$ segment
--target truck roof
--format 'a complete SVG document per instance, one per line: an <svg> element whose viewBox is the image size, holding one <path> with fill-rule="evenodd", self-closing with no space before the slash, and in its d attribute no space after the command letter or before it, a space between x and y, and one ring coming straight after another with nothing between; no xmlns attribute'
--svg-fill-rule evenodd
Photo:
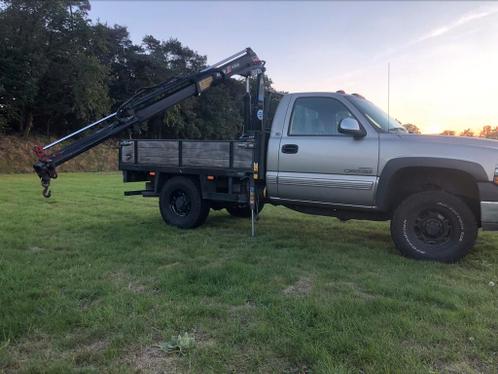
<svg viewBox="0 0 498 374"><path fill-rule="evenodd" d="M342 90L341 90L333 92L334 91L322 91L294 92L290 92L289 95L304 95L308 96L319 95L324 95L341 96L362 98L364 99L366 98L361 95L356 93L346 93Z"/></svg>

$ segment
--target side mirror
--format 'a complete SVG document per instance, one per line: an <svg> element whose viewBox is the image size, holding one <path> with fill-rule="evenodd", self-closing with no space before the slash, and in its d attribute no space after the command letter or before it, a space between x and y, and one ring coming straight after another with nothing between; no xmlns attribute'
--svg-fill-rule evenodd
<svg viewBox="0 0 498 374"><path fill-rule="evenodd" d="M364 130L361 127L357 120L353 118L348 117L343 119L342 119L339 125L338 131L344 134L353 135L353 137L358 138L362 137L366 135Z"/></svg>

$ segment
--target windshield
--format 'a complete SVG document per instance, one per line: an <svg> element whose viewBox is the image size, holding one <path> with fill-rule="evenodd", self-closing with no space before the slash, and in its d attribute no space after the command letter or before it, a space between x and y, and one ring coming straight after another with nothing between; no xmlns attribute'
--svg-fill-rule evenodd
<svg viewBox="0 0 498 374"><path fill-rule="evenodd" d="M388 131L398 131L407 132L399 121L393 118L388 116L385 112L376 106L371 102L365 99L358 97L352 96L348 96L348 98L359 111L362 112L372 125L387 132Z"/></svg>

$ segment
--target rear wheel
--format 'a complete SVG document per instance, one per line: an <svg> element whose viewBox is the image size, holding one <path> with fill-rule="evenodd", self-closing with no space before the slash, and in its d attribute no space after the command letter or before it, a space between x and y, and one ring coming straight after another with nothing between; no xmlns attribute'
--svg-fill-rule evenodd
<svg viewBox="0 0 498 374"><path fill-rule="evenodd" d="M162 218L167 224L186 229L194 228L204 223L209 213L209 202L202 199L201 193L198 185L188 178L184 177L174 177L166 182L162 188L159 200L159 205Z"/></svg>
<svg viewBox="0 0 498 374"><path fill-rule="evenodd" d="M391 236L398 250L405 256L417 259L447 262L454 262L465 256L473 247L477 233L477 224L473 213L466 203L457 197L448 193L439 191L428 191L411 195L407 198L396 208L391 221Z"/></svg>

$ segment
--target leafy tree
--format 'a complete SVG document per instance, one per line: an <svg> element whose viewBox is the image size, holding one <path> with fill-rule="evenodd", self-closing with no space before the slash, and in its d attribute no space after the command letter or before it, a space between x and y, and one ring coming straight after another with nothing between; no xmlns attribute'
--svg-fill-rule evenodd
<svg viewBox="0 0 498 374"><path fill-rule="evenodd" d="M466 129L462 131L459 135L462 136L470 137L474 137L474 132L469 128L470 129Z"/></svg>
<svg viewBox="0 0 498 374"><path fill-rule="evenodd" d="M106 76L106 69L96 58L87 52L91 34L91 26L87 18L87 12L90 7L88 1L38 0L9 0L2 2L2 10L0 14L0 82L5 89L1 104L6 106L7 118L11 120L19 132L29 135L34 126L39 133L43 124L48 133L51 123L58 123L58 131L70 129L74 120L85 120L103 114L108 108L107 88L104 83Z"/></svg>
<svg viewBox="0 0 498 374"><path fill-rule="evenodd" d="M33 124L33 113L35 106L35 101L39 88L38 83L48 66L44 53L44 49L48 42L47 34L42 31L48 22L49 13L44 2L2 1L2 11L0 15L0 83L4 88L1 104L6 118L17 123L18 131L29 134Z"/></svg>
<svg viewBox="0 0 498 374"><path fill-rule="evenodd" d="M488 138L493 139L498 139L498 125L497 127L493 127L489 125L485 125L487 126L483 126L483 128L480 133L480 137Z"/></svg>
<svg viewBox="0 0 498 374"><path fill-rule="evenodd" d="M416 134L421 134L421 132L419 128L416 125L408 123L409 124L404 124L403 126L409 133Z"/></svg>
<svg viewBox="0 0 498 374"><path fill-rule="evenodd" d="M193 73L206 66L206 57L199 55L194 51L187 47L182 45L178 40L172 38L167 41L159 41L150 35L146 35L143 39L142 45L145 51L149 56L151 64L151 78L155 80L164 80L178 75L182 75L188 73Z"/></svg>
<svg viewBox="0 0 498 374"><path fill-rule="evenodd" d="M5 88L0 84L0 133L3 133L7 131L8 127L8 120L7 105L2 103L4 99L5 92Z"/></svg>
<svg viewBox="0 0 498 374"><path fill-rule="evenodd" d="M456 135L456 132L453 130L445 130L439 135L454 136Z"/></svg>
<svg viewBox="0 0 498 374"><path fill-rule="evenodd" d="M27 135L33 132L51 135L61 135L115 109L139 89L176 77L193 73L206 66L206 58L173 38L163 41L157 39L150 35L145 36L141 44L137 45L130 40L126 27L117 25L111 26L99 23L93 24L88 17L90 6L89 0L0 0L0 130ZM214 87L207 91L199 98L192 98L149 120L141 127L141 137L179 137L200 139L213 138L234 138L242 132L244 85L242 81L229 80L222 86ZM271 80L266 86L271 89ZM279 100L273 99L273 105Z"/></svg>
<svg viewBox="0 0 498 374"><path fill-rule="evenodd" d="M129 34L126 27L116 25L112 27L98 23L92 28L91 51L98 59L101 64L107 67L108 71L107 83L108 91L111 101L112 109L116 109L117 106L135 93L139 88L151 84L150 78L144 73L145 67L148 63L148 57L145 55L142 47L133 44L129 38Z"/></svg>

